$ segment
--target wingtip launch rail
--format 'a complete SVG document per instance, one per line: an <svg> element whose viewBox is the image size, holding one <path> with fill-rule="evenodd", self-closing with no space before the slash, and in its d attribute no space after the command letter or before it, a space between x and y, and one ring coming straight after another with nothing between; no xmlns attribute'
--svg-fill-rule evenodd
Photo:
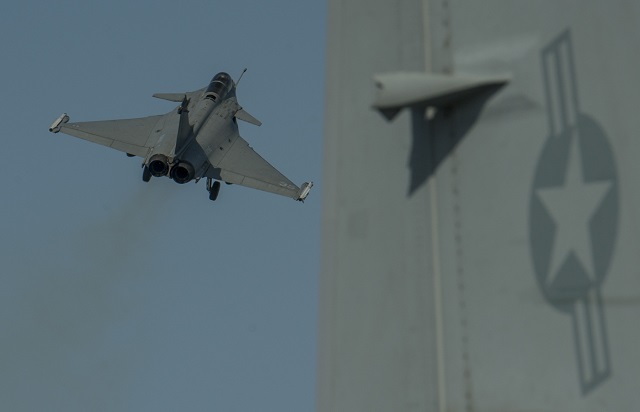
<svg viewBox="0 0 640 412"><path fill-rule="evenodd" d="M310 191L313 186L313 182L305 182L302 186L298 198L295 200L299 201L304 202L310 192Z"/></svg>
<svg viewBox="0 0 640 412"><path fill-rule="evenodd" d="M62 124L66 123L70 120L69 116L65 113L64 113L58 117L51 125L48 130L53 133L57 133L61 130Z"/></svg>

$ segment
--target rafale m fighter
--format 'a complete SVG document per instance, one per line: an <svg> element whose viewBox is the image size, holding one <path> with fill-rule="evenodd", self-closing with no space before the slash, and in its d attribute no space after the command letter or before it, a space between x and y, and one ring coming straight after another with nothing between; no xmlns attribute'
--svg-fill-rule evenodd
<svg viewBox="0 0 640 412"><path fill-rule="evenodd" d="M143 179L146 183L153 177L166 176L181 184L206 178L206 186L210 200L216 200L220 189L220 182L240 185L289 197L303 202L313 185L310 181L298 187L255 152L239 134L237 119L260 126L260 122L241 107L236 99L236 84L228 73L221 72L215 75L207 87L193 92L153 94L157 98L181 103L177 108L166 114L141 118L71 123L67 114L63 114L50 125L49 131L55 133L61 132L124 152L130 157L138 156L143 158Z"/></svg>

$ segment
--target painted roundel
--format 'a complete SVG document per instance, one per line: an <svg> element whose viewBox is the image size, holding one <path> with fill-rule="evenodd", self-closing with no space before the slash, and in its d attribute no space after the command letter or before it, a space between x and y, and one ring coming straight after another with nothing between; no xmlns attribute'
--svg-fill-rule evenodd
<svg viewBox="0 0 640 412"><path fill-rule="evenodd" d="M546 141L538 161L531 192L529 219L531 254L538 285L546 300L556 308L565 311L569 310L569 305L586 296L591 289L600 287L610 267L613 255L619 218L619 188L613 153L603 130L591 117L577 113L575 126L567 127L558 135L552 135Z"/></svg>

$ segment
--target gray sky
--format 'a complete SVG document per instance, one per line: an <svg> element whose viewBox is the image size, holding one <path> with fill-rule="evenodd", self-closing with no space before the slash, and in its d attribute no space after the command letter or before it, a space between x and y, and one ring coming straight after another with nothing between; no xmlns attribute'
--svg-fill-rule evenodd
<svg viewBox="0 0 640 412"><path fill-rule="evenodd" d="M258 411L313 411L316 358L317 281L319 258L325 21L325 2L243 0L231 2L209 1L23 1L6 3L0 15L3 144L0 256L0 411L172 411L179 410ZM204 86L217 71L227 71L236 79L244 67L249 68L238 89L238 101L264 125L240 124L241 134L256 150L298 184L311 179L317 184L305 204L243 187L223 185L218 202L209 202L204 183L178 185L168 179L141 180L140 160L63 134L51 135L46 128L64 110L76 121L137 117L169 112L175 104L150 98L153 93L193 91Z"/></svg>

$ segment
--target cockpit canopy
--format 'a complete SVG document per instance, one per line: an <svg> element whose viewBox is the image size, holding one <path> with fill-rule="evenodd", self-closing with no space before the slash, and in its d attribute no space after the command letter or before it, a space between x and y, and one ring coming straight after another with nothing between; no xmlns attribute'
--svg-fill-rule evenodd
<svg viewBox="0 0 640 412"><path fill-rule="evenodd" d="M234 84L233 80L229 74L224 72L220 72L214 76L205 92L205 97L214 101L224 97L232 88Z"/></svg>

